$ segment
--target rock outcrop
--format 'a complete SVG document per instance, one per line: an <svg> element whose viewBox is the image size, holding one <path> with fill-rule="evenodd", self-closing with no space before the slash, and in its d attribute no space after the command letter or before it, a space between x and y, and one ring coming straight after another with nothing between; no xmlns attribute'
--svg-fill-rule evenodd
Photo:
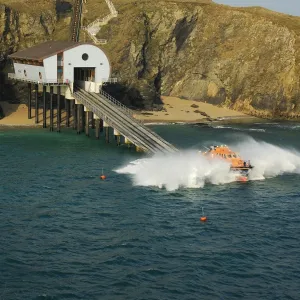
<svg viewBox="0 0 300 300"><path fill-rule="evenodd" d="M147 1L115 0L114 3L119 12L118 18L114 19L99 33L101 38L108 39L108 44L103 47L110 59L114 75L120 80L118 85L108 87L118 98L128 105L148 108L158 103L160 94L205 101L218 105L230 107L252 115L270 118L279 118L292 119L300 117L300 63L300 39L300 18L273 12L260 8L236 8L214 4L210 1L202 0ZM45 12L37 19L11 11L0 5L0 50L6 53L49 39L55 34L56 18L55 11ZM97 0L89 0L84 10L85 22L93 21L95 3L99 3L99 12L105 4Z"/></svg>
<svg viewBox="0 0 300 300"><path fill-rule="evenodd" d="M54 2L49 0L50 4L46 5L47 9L41 10L34 10L35 6L25 2L18 4L12 1L13 7L0 3L0 70L4 71L5 73L11 71L11 67L6 60L6 56L20 49L27 48L44 41L48 40L52 38L55 27L57 21ZM26 94L25 85L23 84L6 84L4 78L5 76L2 71L0 74L0 100L8 100L14 102L22 102L22 100Z"/></svg>

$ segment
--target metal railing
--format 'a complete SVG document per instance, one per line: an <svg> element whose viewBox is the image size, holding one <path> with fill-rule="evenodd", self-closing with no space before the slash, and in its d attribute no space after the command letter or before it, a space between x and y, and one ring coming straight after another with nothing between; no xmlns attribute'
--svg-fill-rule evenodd
<svg viewBox="0 0 300 300"><path fill-rule="evenodd" d="M178 151L173 145L167 142L160 136L154 132L150 130L147 126L144 125L143 121L134 117L134 111L133 111L124 105L106 92L102 90L100 90L100 95L107 101L108 101L119 108L132 120L137 123L147 132L151 133L154 137L170 147L173 151Z"/></svg>
<svg viewBox="0 0 300 300"><path fill-rule="evenodd" d="M73 95L79 102L92 111L100 118L111 127L117 129L120 133L128 138L131 142L140 147L145 151L149 151L149 147L142 142L136 137L131 134L131 133L127 131L125 133L125 130L123 131L119 124L116 123L104 113L103 113L101 109L97 108L94 104L89 101L88 101L87 97L83 95L79 92L75 92ZM152 150L151 148L152 152L155 152Z"/></svg>
<svg viewBox="0 0 300 300"><path fill-rule="evenodd" d="M75 2L73 16L72 20L71 33L71 40L78 43L79 39L80 26L82 10L83 0L78 0Z"/></svg>
<svg viewBox="0 0 300 300"><path fill-rule="evenodd" d="M133 111L124 105L109 94L101 89L100 91L100 95L102 95L105 99L109 101L118 107L122 109L122 111L126 113L128 116L133 117L134 113ZM140 122L140 120L136 119L135 120Z"/></svg>
<svg viewBox="0 0 300 300"><path fill-rule="evenodd" d="M100 80L104 83L117 83L118 82L118 78L114 77L110 78L107 78Z"/></svg>
<svg viewBox="0 0 300 300"><path fill-rule="evenodd" d="M59 79L44 79L38 80L26 78L21 78L17 77L15 73L8 73L8 79L20 81L31 83L34 83L48 85L67 85L70 83L69 80Z"/></svg>
<svg viewBox="0 0 300 300"><path fill-rule="evenodd" d="M126 112L132 112L125 105L119 106L113 102L121 104L117 100L110 96L114 101L112 102L102 95L102 96L95 93L89 93L78 87L75 87L77 91L73 94L75 98L79 96L82 97L85 102L89 104L90 107L86 106L90 109L99 117L103 116L104 120L109 120L114 123L116 127L113 127L116 129L123 135L130 139L136 145L155 153L156 152L177 152L178 150L171 144L166 141L143 124ZM98 109L97 114L95 111L96 107ZM105 95L110 95L106 93ZM79 98L79 102L81 101ZM115 122L113 121L115 118Z"/></svg>

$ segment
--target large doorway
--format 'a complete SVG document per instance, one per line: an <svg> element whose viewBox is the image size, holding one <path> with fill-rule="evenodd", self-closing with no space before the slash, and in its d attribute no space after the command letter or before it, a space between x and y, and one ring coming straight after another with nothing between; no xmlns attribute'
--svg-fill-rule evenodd
<svg viewBox="0 0 300 300"><path fill-rule="evenodd" d="M86 81L95 82L95 68L74 68L74 80L77 81Z"/></svg>
<svg viewBox="0 0 300 300"><path fill-rule="evenodd" d="M99 84L98 86L95 82L95 68L74 68L74 77L75 85L76 85L81 88L88 92L93 92L98 93L99 91Z"/></svg>

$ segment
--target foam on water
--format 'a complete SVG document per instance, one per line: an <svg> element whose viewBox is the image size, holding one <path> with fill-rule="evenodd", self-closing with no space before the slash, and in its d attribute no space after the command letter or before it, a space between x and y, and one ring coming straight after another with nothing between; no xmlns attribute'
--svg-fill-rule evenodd
<svg viewBox="0 0 300 300"><path fill-rule="evenodd" d="M262 132L266 132L266 129L260 128L241 128L229 126L221 125L216 125L218 126L213 126L214 129L229 129L239 131L247 131Z"/></svg>
<svg viewBox="0 0 300 300"><path fill-rule="evenodd" d="M136 160L123 167L116 170L117 173L124 174L132 174L134 185L145 186L155 186L169 190L175 190L181 187L190 188L202 188L206 183L217 184L223 184L232 182L236 180L236 175L229 171L229 164L221 160L209 160L194 151L184 151L178 154L162 155L156 155L150 158ZM247 138L239 144L229 145L231 149L240 153L241 157L246 160L250 160L254 168L251 172L249 178L251 180L261 180L287 173L300 173L300 154L292 149L283 148L264 142L257 141L251 138Z"/></svg>

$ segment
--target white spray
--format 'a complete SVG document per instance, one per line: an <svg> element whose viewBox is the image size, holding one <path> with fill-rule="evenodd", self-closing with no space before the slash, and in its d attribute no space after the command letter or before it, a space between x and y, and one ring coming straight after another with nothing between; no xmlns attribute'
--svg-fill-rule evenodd
<svg viewBox="0 0 300 300"><path fill-rule="evenodd" d="M235 181L236 177L229 169L229 163L221 160L208 160L202 154L195 151L184 151L177 154L164 155L156 155L151 158L136 160L125 166L115 171L122 174L131 174L135 185L164 187L168 190L175 190L181 187L190 188L202 188L206 183L217 184L223 184ZM259 142L249 137L248 139L236 145L229 145L232 150L239 152L243 159L250 160L254 168L251 172L249 178L251 180L261 180L269 177L273 177L285 173L300 173L300 153L293 150L285 149L279 147L265 142Z"/></svg>

